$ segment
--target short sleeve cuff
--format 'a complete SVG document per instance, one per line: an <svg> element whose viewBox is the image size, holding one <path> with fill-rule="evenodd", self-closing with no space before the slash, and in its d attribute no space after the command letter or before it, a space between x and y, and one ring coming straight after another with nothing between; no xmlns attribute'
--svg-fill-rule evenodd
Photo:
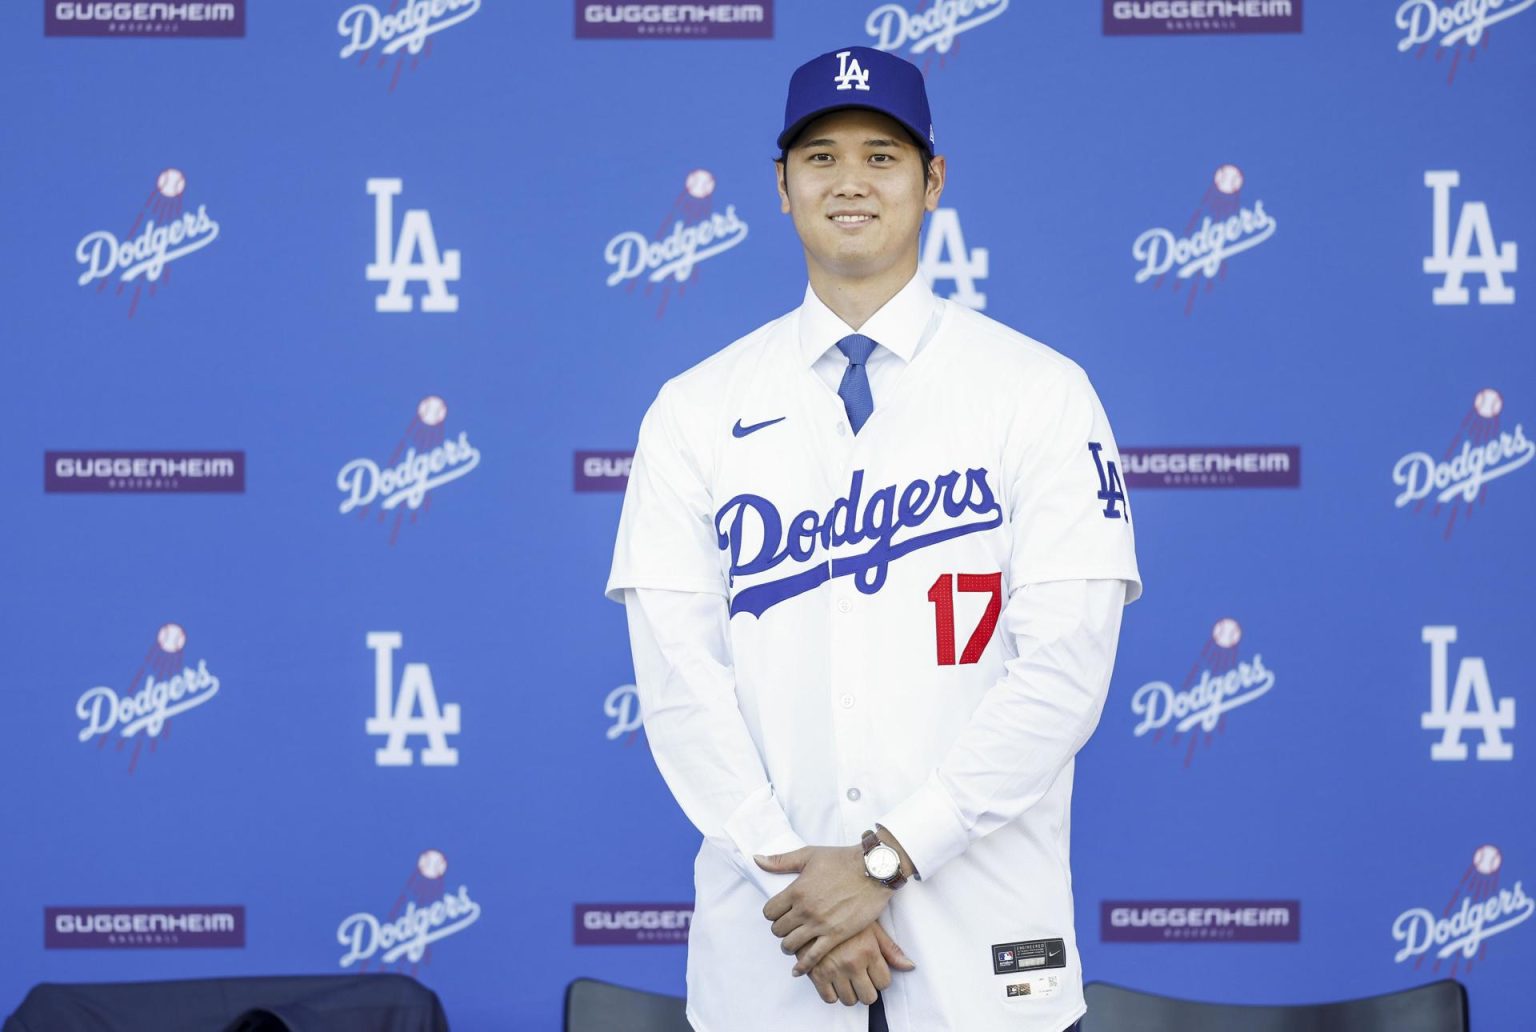
<svg viewBox="0 0 1536 1032"><path fill-rule="evenodd" d="M766 856L791 852L807 845L792 828L770 785L764 785L745 799L725 822L723 831L736 848L737 856L733 858L741 872L761 890L766 898L775 895L793 882L795 876L771 873L761 869L753 859L754 854Z"/></svg>
<svg viewBox="0 0 1536 1032"><path fill-rule="evenodd" d="M948 794L939 783L936 774L877 822L898 840L922 879L929 878L946 863L963 853L970 844L970 836Z"/></svg>

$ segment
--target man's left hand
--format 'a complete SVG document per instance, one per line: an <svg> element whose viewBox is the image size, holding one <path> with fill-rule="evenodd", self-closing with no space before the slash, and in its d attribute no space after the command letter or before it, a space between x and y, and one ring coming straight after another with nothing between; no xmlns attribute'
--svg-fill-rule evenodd
<svg viewBox="0 0 1536 1032"><path fill-rule="evenodd" d="M762 913L772 924L772 932L781 939L781 951L799 956L792 973L797 976L813 970L828 953L876 921L894 892L866 874L861 846L842 847L806 846L786 854L753 857L761 868L772 873L799 875L791 885L766 903Z"/></svg>

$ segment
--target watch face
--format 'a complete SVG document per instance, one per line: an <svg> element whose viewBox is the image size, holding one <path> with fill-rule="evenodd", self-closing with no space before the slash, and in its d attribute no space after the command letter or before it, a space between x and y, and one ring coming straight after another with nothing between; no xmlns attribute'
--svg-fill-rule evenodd
<svg viewBox="0 0 1536 1032"><path fill-rule="evenodd" d="M893 877L899 869L899 858L894 849L885 845L879 845L865 855L865 866L871 876L882 881Z"/></svg>

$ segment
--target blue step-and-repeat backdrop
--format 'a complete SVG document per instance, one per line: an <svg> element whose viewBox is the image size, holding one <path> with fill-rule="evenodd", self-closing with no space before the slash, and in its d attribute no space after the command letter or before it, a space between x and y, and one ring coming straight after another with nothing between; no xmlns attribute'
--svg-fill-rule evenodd
<svg viewBox="0 0 1536 1032"><path fill-rule="evenodd" d="M639 730L623 611L601 596L639 418L663 381L800 300L804 261L773 189L773 149L789 72L809 56L854 43L894 50L925 70L951 180L921 250L935 289L1052 345L1089 370L1122 441L1147 595L1128 611L1108 706L1079 763L1073 849L1078 925L1088 976L1176 996L1251 1002L1313 1001L1392 991L1450 975L1466 982L1478 1029L1530 1030L1536 965L1536 700L1529 663L1536 438L1536 136L1536 7L1531 0L862 0L652 4L489 0L15 1L2 9L4 264L0 367L11 413L0 458L6 745L0 752L0 824L12 870L0 895L0 1014L37 982L366 971L409 971L441 994L455 1029L556 1028L564 985L581 975L680 994L697 836L670 799Z"/></svg>

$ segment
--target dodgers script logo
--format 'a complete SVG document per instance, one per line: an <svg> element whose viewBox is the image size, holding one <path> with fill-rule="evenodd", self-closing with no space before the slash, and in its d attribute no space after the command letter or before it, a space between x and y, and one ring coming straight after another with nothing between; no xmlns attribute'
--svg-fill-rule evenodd
<svg viewBox="0 0 1536 1032"><path fill-rule="evenodd" d="M146 284L151 296L170 282L170 264L207 247L219 236L220 224L209 216L205 205L199 204L195 212L183 211L183 196L188 181L179 169L167 168L158 175L155 186L144 202L127 233L120 240L112 231L98 230L86 234L76 247L76 259L84 268L77 281L81 287L97 280L97 293L104 291L109 281L116 275L116 295L121 296L129 284L134 285L127 315L133 317Z"/></svg>
<svg viewBox="0 0 1536 1032"><path fill-rule="evenodd" d="M1466 201L1461 206L1453 243L1450 234L1450 190L1460 185L1460 173L1451 169L1425 172L1424 184L1432 190L1432 254L1423 258L1423 272L1444 277L1432 291L1434 305L1467 305L1471 299L1462 279L1469 274L1485 279L1477 294L1478 304L1514 304L1516 291L1505 283L1503 275L1517 270L1517 245L1512 241L1496 242L1486 203L1479 201Z"/></svg>
<svg viewBox="0 0 1536 1032"><path fill-rule="evenodd" d="M1183 735L1188 733L1183 765L1189 768L1197 745L1203 740L1208 748L1216 735L1226 730L1226 714L1260 699L1274 687L1276 677L1257 652L1248 660L1239 660L1238 646L1244 633L1236 619L1225 618L1215 623L1210 637L1178 690L1167 682L1148 682L1135 691L1130 705L1133 713L1141 718L1133 733L1139 738L1153 731L1152 741L1159 741L1170 724L1174 728L1168 744L1179 747Z"/></svg>
<svg viewBox="0 0 1536 1032"><path fill-rule="evenodd" d="M383 464L368 458L356 458L346 463L337 475L337 486L344 496L338 511L343 515L356 511L361 519L367 518L370 508L377 504L377 522L383 523L391 511L394 515L389 541L393 546L408 512L412 525L430 509L429 493L474 471L480 463L481 453L468 440L467 431L460 431L456 438L449 438L445 426L447 407L441 396L429 395L418 404L414 417Z"/></svg>
<svg viewBox="0 0 1536 1032"><path fill-rule="evenodd" d="M466 885L461 883L455 892L447 892L445 877L449 862L441 851L429 848L420 854L415 867L391 909L382 917L366 911L354 913L343 919L337 931L337 941L346 948L339 965L344 968L357 964L359 971L365 971L376 957L382 967L403 960L410 962L412 974L429 958L431 944L463 931L478 920L482 912L480 904L471 898Z"/></svg>
<svg viewBox="0 0 1536 1032"><path fill-rule="evenodd" d="M1486 960L1488 940L1526 923L1536 911L1536 901L1527 895L1518 879L1508 888L1501 886L1502 851L1491 843L1479 846L1443 908L1416 907L1403 911L1392 924L1392 937L1402 945L1393 958L1397 964L1414 957L1413 967L1416 972L1433 950L1433 973L1438 973L1443 960L1452 959L1448 977L1456 977L1464 960L1466 974L1471 972L1475 960Z"/></svg>
<svg viewBox="0 0 1536 1032"><path fill-rule="evenodd" d="M1477 745L1476 758L1480 761L1507 761L1513 759L1513 744L1503 740L1502 731L1515 729L1515 700L1509 696L1495 700L1483 657L1466 657L1459 660L1454 689L1448 693L1448 646L1458 640L1458 629L1453 626L1427 626L1422 629L1422 640L1431 649L1431 707L1421 718L1421 728L1442 731L1442 738L1431 746L1431 759L1438 761L1462 761L1468 758L1467 746L1460 739L1464 732L1481 731L1483 741Z"/></svg>
<svg viewBox="0 0 1536 1032"><path fill-rule="evenodd" d="M417 662L404 664L397 697L394 692L393 653L404 645L401 632L368 632L366 639L367 647L375 652L375 712L365 723L366 734L387 737L385 745L375 750L375 764L384 767L412 766L415 757L406 744L408 737L421 736L427 739L427 747L419 751L423 766L458 766L459 750L448 746L446 736L461 733L460 706L455 702L440 707L428 664Z"/></svg>
<svg viewBox="0 0 1536 1032"><path fill-rule="evenodd" d="M758 617L778 603L814 589L833 578L851 576L861 594L875 594L884 585L891 562L913 551L1000 526L1004 516L982 467L944 473L933 478L877 487L864 499L864 470L854 470L847 495L837 499L824 514L808 509L786 520L771 500L746 492L727 501L717 512L714 523L720 549L730 554L730 586L740 577L757 577L790 560L803 564L830 547L870 542L864 553L822 560L813 566L775 580L759 581L732 594L730 614L746 613ZM924 533L913 533L941 511L948 526Z"/></svg>
<svg viewBox="0 0 1536 1032"><path fill-rule="evenodd" d="M1469 521L1476 507L1487 503L1487 484L1525 467L1536 454L1536 444L1524 435L1523 424L1516 422L1512 430L1505 430L1500 420L1505 401L1499 391L1487 387L1478 392L1447 447L1442 452L1416 451L1405 454L1393 465L1392 482L1401 488L1393 503L1399 510L1412 505L1415 513L1422 512L1431 500L1430 517L1439 517L1443 508L1447 514L1443 538L1449 540L1460 516Z"/></svg>
<svg viewBox="0 0 1536 1032"><path fill-rule="evenodd" d="M413 298L404 291L408 282L426 283L427 291L420 301L422 312L457 312L459 297L448 292L447 282L460 280L460 252L454 248L440 253L430 215L425 209L407 209L401 221L398 240L394 239L393 199L403 191L403 180L396 178L369 178L366 183L367 192L375 197L375 259L365 269L367 281L388 283L386 291L375 298L376 312L407 313L413 311Z"/></svg>
<svg viewBox="0 0 1536 1032"><path fill-rule="evenodd" d="M606 732L606 738L610 741L628 735L627 744L633 744L636 735L643 726L636 685L625 684L619 686L609 693L604 702L603 707L604 712L613 722Z"/></svg>
<svg viewBox="0 0 1536 1032"><path fill-rule="evenodd" d="M481 0L407 0L406 4L391 3L386 11L374 3L356 3L342 12L336 27L345 42L338 55L344 60L361 53L358 66L367 69L370 57L375 57L374 66L380 70L393 65L388 90L393 92L409 59L410 70L416 70L420 61L431 55L431 36L466 21L480 11Z"/></svg>
<svg viewBox="0 0 1536 1032"><path fill-rule="evenodd" d="M727 205L723 213L714 211L712 199L716 186L714 175L702 168L691 171L653 239L638 231L624 231L611 238L604 249L604 260L612 269L605 282L610 288L623 283L630 292L644 276L645 294L649 297L655 284L663 284L657 314L658 319L664 313L674 285L679 297L695 275L697 265L739 246L747 238L749 227L738 215L734 205Z"/></svg>
<svg viewBox="0 0 1536 1032"><path fill-rule="evenodd" d="M98 750L105 746L109 735L116 731L116 750L122 752L128 740L134 741L128 771L133 774L146 740L151 751L156 751L162 739L169 737L171 718L208 703L220 691L220 679L208 670L207 660L199 659L194 667L185 657L186 633L178 623L163 624L123 695L108 686L94 687L79 697L74 712L85 724L77 736L82 744L96 737Z"/></svg>
<svg viewBox="0 0 1536 1032"><path fill-rule="evenodd" d="M1452 58L1448 63L1447 84L1452 83L1464 53L1469 63L1475 60L1480 50L1486 51L1490 27L1524 12L1536 4L1536 0L1404 0L1396 10L1395 24L1404 34L1396 46L1401 54L1417 47L1415 58L1421 60L1433 49L1435 62L1442 61L1448 50Z"/></svg>
<svg viewBox="0 0 1536 1032"><path fill-rule="evenodd" d="M950 54L958 36L996 19L1008 9L1009 0L931 0L917 4L918 9L910 11L901 3L885 3L875 8L866 19L865 30L873 39L873 46L881 51L894 52L906 47L913 57L931 52L941 55Z"/></svg>
<svg viewBox="0 0 1536 1032"><path fill-rule="evenodd" d="M1277 228L1277 220L1265 210L1263 200L1254 200L1251 205L1244 204L1241 192L1245 179L1236 165L1224 164L1216 170L1212 183L1180 234L1166 228L1152 228L1140 234L1132 244L1132 255L1141 265L1133 279L1138 284L1154 279L1154 289L1159 289L1172 273L1171 289L1176 294L1190 280L1184 308L1186 316L1191 312L1198 290L1197 274L1203 276L1207 294L1214 289L1216 277L1226 278L1226 260L1268 241Z"/></svg>
<svg viewBox="0 0 1536 1032"><path fill-rule="evenodd" d="M957 210L950 208L938 208L930 217L920 257L919 269L931 287L940 282L952 282L956 288L947 297L976 311L985 311L987 296L977 289L978 282L987 278L989 271L989 250L979 247L967 249Z"/></svg>

